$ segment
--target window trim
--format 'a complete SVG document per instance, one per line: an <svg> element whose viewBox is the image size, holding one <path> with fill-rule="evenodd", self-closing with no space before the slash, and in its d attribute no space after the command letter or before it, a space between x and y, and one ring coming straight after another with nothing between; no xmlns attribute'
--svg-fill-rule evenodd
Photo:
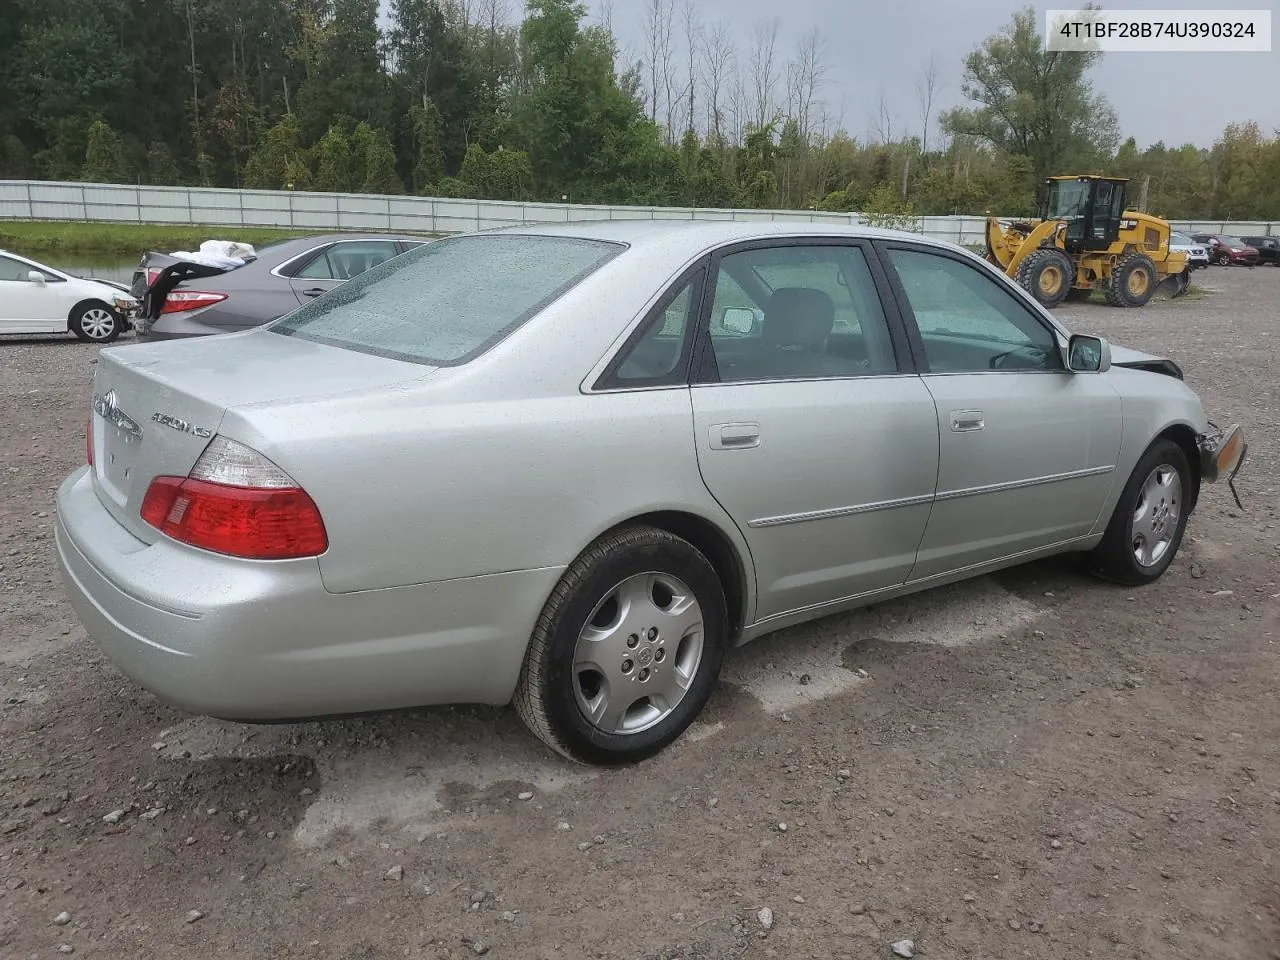
<svg viewBox="0 0 1280 960"><path fill-rule="evenodd" d="M365 237L328 240L292 256L271 269L269 274L288 280L299 279L297 274L321 254L338 244L364 242L391 242L396 250L393 257L416 248L401 249L401 245L408 242L398 237L369 236ZM301 278L316 280L328 280L334 282L346 282L335 278ZM291 268L293 272L285 272ZM307 258L303 263L303 258Z"/></svg>
<svg viewBox="0 0 1280 960"><path fill-rule="evenodd" d="M960 376L976 374L1059 374L1070 371L1063 353L1064 333L1055 322L1044 316L1039 305L1029 301L1029 294L1003 274L995 270L990 264L971 255L944 247L896 240L877 240L872 243L880 254L908 336L917 369L921 375L940 376ZM1009 294L1012 300L1049 334L1057 350L1063 368L1057 370L1001 369L962 371L933 371L930 367L915 313L890 254L894 250L934 255L957 262L981 274L985 271L995 284Z"/></svg>
<svg viewBox="0 0 1280 960"><path fill-rule="evenodd" d="M400 241L393 238L369 237L365 238L340 240L328 243L311 251L314 255L295 269L293 273L286 276L290 280L306 280L318 282L324 282L345 283L344 279L332 276L320 277L302 277L301 273L313 263L322 257L327 258L329 252L336 247L343 244L364 243L388 243L393 251L388 259L396 257L408 251L402 248ZM272 274L281 269L286 265L282 265L273 269Z"/></svg>
<svg viewBox="0 0 1280 960"><path fill-rule="evenodd" d="M909 329L902 316L887 273L870 238L845 235L805 235L761 238L727 244L713 251L705 279L701 313L698 318L690 383L694 386L736 386L796 382L822 382L873 379L917 375L918 369L908 336ZM864 255L873 283L873 292L879 299L896 365L894 372L814 377L774 377L762 379L724 381L720 379L710 332L711 312L714 305L714 291L721 263L726 257L758 249L776 249L807 246L857 248Z"/></svg>
<svg viewBox="0 0 1280 960"><path fill-rule="evenodd" d="M588 392L597 393L624 392L659 389L682 388L688 386L695 349L697 329L708 287L708 256L700 256L671 282L625 338L621 346L616 349L590 387ZM616 373L631 352L644 338L653 323L657 321L675 299L692 283L690 311L682 337L680 356L675 368L665 376L621 381Z"/></svg>

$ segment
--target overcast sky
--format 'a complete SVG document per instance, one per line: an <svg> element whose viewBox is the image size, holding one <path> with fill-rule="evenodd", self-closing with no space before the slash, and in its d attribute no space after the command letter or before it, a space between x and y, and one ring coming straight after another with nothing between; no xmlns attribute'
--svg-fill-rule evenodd
<svg viewBox="0 0 1280 960"><path fill-rule="evenodd" d="M826 41L830 81L823 94L830 114L840 116L849 134L862 139L871 128L882 86L895 118L894 129L918 133L920 124L915 88L923 61L935 53L943 82L942 107L964 102L960 89L964 56L985 37L1003 27L1020 4L1014 0L785 0L694 0L704 24L722 20L731 25L738 40L740 59L749 50L754 21L779 17L779 55L789 59L801 37L817 25ZM1117 111L1123 135L1135 137L1142 148L1159 140L1174 146L1188 142L1210 146L1228 122L1256 120L1269 136L1280 127L1280 53L1273 40L1272 53L1108 53L1091 75L1097 89L1105 93ZM613 0L612 25L625 52L633 60L645 55L644 0ZM1189 3L1176 0L1123 0L1102 5L1111 9L1212 8L1211 0ZM1267 9L1272 5L1254 0L1235 0L1222 6ZM1064 1L1034 5L1042 24L1045 9L1074 6ZM684 46L678 14L684 0L677 0L676 44ZM601 0L588 0L594 18L599 13Z"/></svg>

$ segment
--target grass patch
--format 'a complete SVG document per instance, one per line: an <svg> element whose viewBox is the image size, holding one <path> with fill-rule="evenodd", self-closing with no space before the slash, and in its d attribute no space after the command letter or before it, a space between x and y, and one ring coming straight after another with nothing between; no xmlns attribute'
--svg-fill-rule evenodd
<svg viewBox="0 0 1280 960"><path fill-rule="evenodd" d="M2 220L0 224L0 247L34 257L53 254L127 255L136 258L149 249L168 251L197 248L200 242L210 239L227 239L262 246L273 241L326 232L312 228L283 229L269 228L242 228L214 225L168 225L123 223Z"/></svg>

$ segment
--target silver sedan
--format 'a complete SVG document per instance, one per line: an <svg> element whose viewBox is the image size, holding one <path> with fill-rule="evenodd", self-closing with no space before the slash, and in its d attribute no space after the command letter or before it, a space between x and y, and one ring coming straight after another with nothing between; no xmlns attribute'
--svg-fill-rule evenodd
<svg viewBox="0 0 1280 960"><path fill-rule="evenodd" d="M71 599L88 630L130 677L186 710L244 721L299 718L428 704L513 702L534 733L557 751L587 763L619 763L650 756L679 736L707 702L727 649L789 625L1056 553L1078 552L1100 576L1134 586L1156 580L1172 562L1203 483L1233 475L1246 451L1241 431L1215 429L1174 363L1071 334L1022 290L962 248L904 234L792 224L671 222L523 228L444 239L384 263L267 327L223 337L105 349L97 366L86 464L58 491L56 545Z"/></svg>

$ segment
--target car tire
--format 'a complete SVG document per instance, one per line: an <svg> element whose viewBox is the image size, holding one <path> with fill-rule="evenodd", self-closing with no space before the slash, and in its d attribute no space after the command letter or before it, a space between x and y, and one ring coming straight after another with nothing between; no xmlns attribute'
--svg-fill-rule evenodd
<svg viewBox="0 0 1280 960"><path fill-rule="evenodd" d="M80 341L96 343L108 343L116 339L122 331L123 321L119 314L108 305L100 301L89 301L76 305L68 317L68 328Z"/></svg>
<svg viewBox="0 0 1280 960"><path fill-rule="evenodd" d="M1130 253L1119 258L1104 286L1104 294L1109 305L1120 307L1138 307L1145 306L1153 295L1159 280L1154 262L1144 254Z"/></svg>
<svg viewBox="0 0 1280 960"><path fill-rule="evenodd" d="M1151 445L1135 467L1121 494L1102 540L1089 556L1089 566L1094 575L1129 587L1148 584L1159 578L1172 562L1181 543L1189 513L1193 484L1190 466L1183 449L1169 439L1159 439Z"/></svg>
<svg viewBox="0 0 1280 960"><path fill-rule="evenodd" d="M1075 272L1072 262L1063 252L1055 248L1043 248L1030 253L1019 266L1016 272L1016 281L1042 305L1049 308L1059 305L1073 288Z"/></svg>
<svg viewBox="0 0 1280 960"><path fill-rule="evenodd" d="M1216 263L1221 266L1231 266L1231 259L1229 255L1224 254L1217 257Z"/></svg>
<svg viewBox="0 0 1280 960"><path fill-rule="evenodd" d="M710 561L687 541L657 528L635 525L604 535L584 551L561 577L534 628L513 700L517 712L532 732L547 745L576 762L604 765L630 764L654 755L675 740L701 712L714 688L728 644L728 621L723 587Z"/></svg>

